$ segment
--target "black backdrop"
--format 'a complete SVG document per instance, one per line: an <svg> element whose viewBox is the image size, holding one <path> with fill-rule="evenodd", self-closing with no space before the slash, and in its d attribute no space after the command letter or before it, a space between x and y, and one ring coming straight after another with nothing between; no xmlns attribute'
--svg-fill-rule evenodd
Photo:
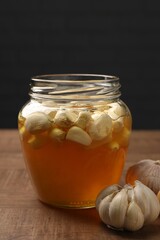
<svg viewBox="0 0 160 240"><path fill-rule="evenodd" d="M128 104L133 116L133 128L153 129L160 128L160 109L159 105L160 79L159 73L160 61L160 9L158 5L158 0L151 1L145 0L137 1L91 0L86 1L66 0L51 1L45 0L9 0L1 0L0 5L0 82L0 128L7 128L17 127L17 115L19 110L28 98L28 90L30 78L32 75L51 73L92 73L113 74L118 75L121 79L122 89L122 99Z"/></svg>

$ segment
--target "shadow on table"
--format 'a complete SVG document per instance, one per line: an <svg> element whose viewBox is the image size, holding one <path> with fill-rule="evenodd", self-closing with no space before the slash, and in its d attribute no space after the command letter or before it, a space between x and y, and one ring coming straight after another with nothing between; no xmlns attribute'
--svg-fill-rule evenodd
<svg viewBox="0 0 160 240"><path fill-rule="evenodd" d="M80 226L84 225L86 226L85 228L89 230L92 230L100 236L101 240L104 239L111 240L115 239L119 240L124 239L132 240L137 239L139 240L144 239L151 240L151 239L155 240L159 240L160 238L159 234L160 232L160 218L154 223L150 225L144 227L138 231L134 232L126 231L117 231L109 228L104 224L101 221L97 212L95 208L87 209L72 209L54 208L47 205L43 204L45 209L51 210L51 212L59 218L64 220L64 222L69 222L67 223L72 224Z"/></svg>
<svg viewBox="0 0 160 240"><path fill-rule="evenodd" d="M102 228L106 230L108 233L108 231L110 232L110 236L115 236L117 240L118 239L134 239L139 240L143 239L152 240L159 240L160 238L160 219L159 219L154 223L150 225L146 226L145 226L141 229L137 231L133 232L127 231L118 231L108 228L105 224L101 224L103 225Z"/></svg>

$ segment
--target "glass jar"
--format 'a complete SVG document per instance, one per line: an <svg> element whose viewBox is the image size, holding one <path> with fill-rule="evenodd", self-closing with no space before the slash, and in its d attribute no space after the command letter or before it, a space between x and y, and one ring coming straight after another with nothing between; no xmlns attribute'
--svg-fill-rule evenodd
<svg viewBox="0 0 160 240"><path fill-rule="evenodd" d="M25 161L28 171L39 198L43 202L53 206L76 208L83 208L94 207L97 194L105 187L112 184L118 183L121 176L126 157L131 129L131 115L129 109L119 98L121 94L119 90L120 87L119 78L114 76L81 74L66 74L62 75L44 75L31 78L30 93L30 101L19 111L18 122L19 132Z"/></svg>

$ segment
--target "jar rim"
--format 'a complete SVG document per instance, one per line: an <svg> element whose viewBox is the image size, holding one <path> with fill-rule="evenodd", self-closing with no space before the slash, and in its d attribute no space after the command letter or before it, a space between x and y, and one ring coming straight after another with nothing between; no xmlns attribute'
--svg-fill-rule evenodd
<svg viewBox="0 0 160 240"><path fill-rule="evenodd" d="M73 74L54 74L38 75L31 78L30 91L29 95L33 98L37 98L50 99L60 101L66 101L77 100L84 101L89 100L87 101L93 100L114 99L118 98L121 94L119 90L121 86L119 82L119 77L110 75L94 74L77 74L71 73Z"/></svg>
<svg viewBox="0 0 160 240"><path fill-rule="evenodd" d="M66 74L46 74L33 76L31 79L32 81L36 81L43 82L43 81L48 82L52 82L59 81L63 82L64 81L66 83L71 81L76 80L76 82L86 81L91 83L97 81L101 83L104 82L112 82L119 81L119 77L114 75L96 74L82 74L72 73L68 73Z"/></svg>

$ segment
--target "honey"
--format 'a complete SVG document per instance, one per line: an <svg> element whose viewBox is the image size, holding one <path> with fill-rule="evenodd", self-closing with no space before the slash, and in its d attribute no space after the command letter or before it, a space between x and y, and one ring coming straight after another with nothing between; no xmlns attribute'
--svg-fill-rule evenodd
<svg viewBox="0 0 160 240"><path fill-rule="evenodd" d="M30 177L39 199L43 202L53 206L76 208L86 208L95 206L95 200L99 192L105 187L119 182L126 158L131 130L131 115L125 104L119 100L115 102L113 101L95 101L94 103L86 104L76 101L65 104L58 104L53 101L36 100L34 99L20 111L18 119L19 132L25 161Z"/></svg>

